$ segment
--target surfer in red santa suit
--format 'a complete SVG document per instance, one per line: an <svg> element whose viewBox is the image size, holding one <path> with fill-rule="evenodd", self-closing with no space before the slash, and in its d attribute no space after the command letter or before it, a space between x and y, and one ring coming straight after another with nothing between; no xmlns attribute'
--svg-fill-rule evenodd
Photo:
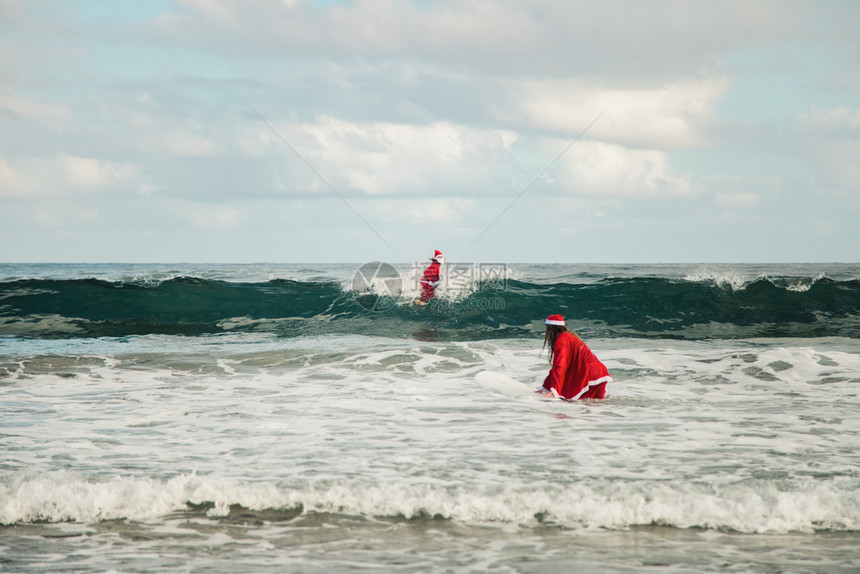
<svg viewBox="0 0 860 574"><path fill-rule="evenodd" d="M606 386L612 379L606 367L593 353L578 335L568 330L562 315L555 314L548 317L545 322L546 328L544 346L549 348L549 360L552 365L550 372L537 392L543 393L546 397L555 396L568 400L587 399L605 399Z"/></svg>
<svg viewBox="0 0 860 574"><path fill-rule="evenodd" d="M422 291L420 298L415 298L414 303L424 305L435 297L435 289L440 280L440 267L444 262L444 257L441 251L435 250L434 255L431 259L431 264L425 270L422 277L419 281Z"/></svg>

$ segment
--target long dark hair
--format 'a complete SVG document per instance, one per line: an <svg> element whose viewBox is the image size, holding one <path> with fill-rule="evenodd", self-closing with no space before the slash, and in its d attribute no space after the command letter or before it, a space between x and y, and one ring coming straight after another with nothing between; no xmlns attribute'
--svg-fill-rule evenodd
<svg viewBox="0 0 860 574"><path fill-rule="evenodd" d="M552 364L554 356L554 347L558 336L563 332L568 332L566 325L546 325L546 329L543 348L548 348L548 359L550 364Z"/></svg>
<svg viewBox="0 0 860 574"><path fill-rule="evenodd" d="M581 339L577 333L569 330L565 325L546 325L546 330L543 348L549 348L548 357L549 363L552 364L554 356L554 346L559 335L564 332L567 332L571 334L577 339Z"/></svg>

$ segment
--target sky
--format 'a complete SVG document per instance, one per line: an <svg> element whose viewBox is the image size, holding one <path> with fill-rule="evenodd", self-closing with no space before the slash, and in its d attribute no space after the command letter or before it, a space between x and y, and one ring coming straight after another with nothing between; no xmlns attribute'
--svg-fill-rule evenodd
<svg viewBox="0 0 860 574"><path fill-rule="evenodd" d="M793 262L860 262L860 2L771 0L708 1L450 0L140 0L0 0L0 262L422 262L440 248L449 261L598 263Z"/></svg>

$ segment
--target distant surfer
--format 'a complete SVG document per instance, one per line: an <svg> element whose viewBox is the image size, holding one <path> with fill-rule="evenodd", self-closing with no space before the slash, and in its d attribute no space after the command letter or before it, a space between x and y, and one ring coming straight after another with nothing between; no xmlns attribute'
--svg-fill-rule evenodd
<svg viewBox="0 0 860 574"><path fill-rule="evenodd" d="M431 264L425 269L422 277L419 281L422 289L422 295L414 300L414 304L425 305L435 297L435 289L440 280L440 267L444 262L444 257L441 251L435 249L434 255L431 259Z"/></svg>
<svg viewBox="0 0 860 574"><path fill-rule="evenodd" d="M544 346L549 348L549 360L552 367L542 386L536 392L544 393L546 397L555 396L570 400L583 399L605 399L606 386L612 379L606 367L593 353L578 335L568 330L562 315L555 314L550 316L545 320L546 328Z"/></svg>

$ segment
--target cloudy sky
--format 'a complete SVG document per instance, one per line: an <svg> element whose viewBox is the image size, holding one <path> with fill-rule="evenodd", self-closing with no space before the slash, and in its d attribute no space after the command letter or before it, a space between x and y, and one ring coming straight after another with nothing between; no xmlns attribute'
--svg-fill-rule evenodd
<svg viewBox="0 0 860 574"><path fill-rule="evenodd" d="M779 1L366 0L344 1L286 0L0 0L0 261L116 262L407 262L425 259L438 247L452 260L527 262L860 262L860 2Z"/></svg>

